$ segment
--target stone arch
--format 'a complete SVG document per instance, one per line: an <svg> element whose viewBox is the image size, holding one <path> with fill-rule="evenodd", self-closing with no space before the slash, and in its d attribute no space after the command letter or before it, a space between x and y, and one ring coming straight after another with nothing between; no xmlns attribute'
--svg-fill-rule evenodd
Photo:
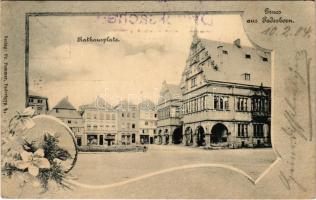
<svg viewBox="0 0 316 200"><path fill-rule="evenodd" d="M172 143L177 144L183 143L182 142L183 138L182 131L182 126L180 126L174 129L176 130L173 131L172 138Z"/></svg>
<svg viewBox="0 0 316 200"><path fill-rule="evenodd" d="M185 145L192 145L193 143L193 131L191 127L186 127L184 134L184 141Z"/></svg>
<svg viewBox="0 0 316 200"><path fill-rule="evenodd" d="M205 144L205 132L204 128L200 125L196 128L195 134L196 132L196 142L197 146L204 146Z"/></svg>
<svg viewBox="0 0 316 200"><path fill-rule="evenodd" d="M227 142L228 132L228 128L222 123L218 123L216 124L212 127L210 141L212 143L218 143Z"/></svg>

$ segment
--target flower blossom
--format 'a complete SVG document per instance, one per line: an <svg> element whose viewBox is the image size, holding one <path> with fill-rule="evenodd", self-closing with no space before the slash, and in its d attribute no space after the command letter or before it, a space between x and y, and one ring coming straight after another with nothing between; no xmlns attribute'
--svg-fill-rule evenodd
<svg viewBox="0 0 316 200"><path fill-rule="evenodd" d="M23 159L15 162L15 166L19 169L25 170L23 169L28 169L28 171L31 175L36 176L39 174L39 169L44 168L50 168L50 164L48 160L45 158L44 157L44 150L42 149L38 149L35 153L24 151L21 153L20 154L22 158Z"/></svg>

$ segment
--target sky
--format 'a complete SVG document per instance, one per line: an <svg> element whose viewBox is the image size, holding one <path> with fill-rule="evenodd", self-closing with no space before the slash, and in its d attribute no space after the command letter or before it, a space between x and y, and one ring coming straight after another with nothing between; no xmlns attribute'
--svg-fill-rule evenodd
<svg viewBox="0 0 316 200"><path fill-rule="evenodd" d="M137 103L144 99L149 99L157 103L158 96L163 81L173 84L180 84L181 76L188 55L194 29L198 29L198 37L231 43L237 38L241 38L241 44L245 46L252 46L246 35L239 15L200 15L196 18L192 15L125 15L107 16L39 16L30 18L30 32L29 83L29 89L48 97L51 109L61 99L66 96L75 107L92 102L98 95L114 106L122 99L127 99L132 102ZM120 42L92 43L77 42L78 37L86 38L90 36L94 38L118 38Z"/></svg>

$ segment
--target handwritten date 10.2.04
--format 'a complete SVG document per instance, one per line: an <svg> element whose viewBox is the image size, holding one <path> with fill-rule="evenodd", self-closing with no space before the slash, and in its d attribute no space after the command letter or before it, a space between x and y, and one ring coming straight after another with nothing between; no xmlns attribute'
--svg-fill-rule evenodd
<svg viewBox="0 0 316 200"><path fill-rule="evenodd" d="M286 37L293 36L297 36L305 38L310 38L312 31L312 30L311 26L303 27L301 26L297 28L293 28L293 27L289 25L281 27L282 26L270 26L262 31L261 33L268 36L278 36L278 35Z"/></svg>

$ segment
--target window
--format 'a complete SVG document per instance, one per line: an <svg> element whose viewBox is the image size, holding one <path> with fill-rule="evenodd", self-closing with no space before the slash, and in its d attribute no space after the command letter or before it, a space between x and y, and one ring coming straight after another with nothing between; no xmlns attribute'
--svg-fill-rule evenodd
<svg viewBox="0 0 316 200"><path fill-rule="evenodd" d="M244 97L237 97L237 111L247 111L248 109L248 98Z"/></svg>
<svg viewBox="0 0 316 200"><path fill-rule="evenodd" d="M106 120L110 120L110 114L107 113L106 116Z"/></svg>
<svg viewBox="0 0 316 200"><path fill-rule="evenodd" d="M193 77L191 80L191 88L195 87L196 85L196 77Z"/></svg>
<svg viewBox="0 0 316 200"><path fill-rule="evenodd" d="M87 124L87 129L90 130L91 129L91 125L89 124Z"/></svg>
<svg viewBox="0 0 316 200"><path fill-rule="evenodd" d="M136 114L134 113L132 113L132 118L135 118L136 116Z"/></svg>
<svg viewBox="0 0 316 200"><path fill-rule="evenodd" d="M217 110L229 110L229 97L225 96L221 96L215 95L214 98L214 109Z"/></svg>
<svg viewBox="0 0 316 200"><path fill-rule="evenodd" d="M127 129L131 128L130 127L130 123L127 123Z"/></svg>
<svg viewBox="0 0 316 200"><path fill-rule="evenodd" d="M244 76L245 81L246 80L250 80L250 74L249 73L245 73Z"/></svg>
<svg viewBox="0 0 316 200"><path fill-rule="evenodd" d="M228 51L226 50L221 51L224 53L222 54L228 54Z"/></svg>
<svg viewBox="0 0 316 200"><path fill-rule="evenodd" d="M42 111L42 107L41 106L37 106L37 110L40 111Z"/></svg>
<svg viewBox="0 0 316 200"><path fill-rule="evenodd" d="M218 109L219 107L219 96L214 96L214 109Z"/></svg>
<svg viewBox="0 0 316 200"><path fill-rule="evenodd" d="M43 100L42 99L38 99L38 103L43 103Z"/></svg>
<svg viewBox="0 0 316 200"><path fill-rule="evenodd" d="M124 113L122 113L122 117L124 118Z"/></svg>
<svg viewBox="0 0 316 200"><path fill-rule="evenodd" d="M224 108L225 110L229 110L229 104L228 97L224 97Z"/></svg>
<svg viewBox="0 0 316 200"><path fill-rule="evenodd" d="M94 125L93 128L95 130L97 130L98 126L96 125Z"/></svg>
<svg viewBox="0 0 316 200"><path fill-rule="evenodd" d="M135 124L132 124L132 128L135 128Z"/></svg>
<svg viewBox="0 0 316 200"><path fill-rule="evenodd" d="M104 114L102 113L101 112L99 118L100 116L100 120L104 120Z"/></svg>
<svg viewBox="0 0 316 200"><path fill-rule="evenodd" d="M112 114L112 120L115 120L116 119L115 114Z"/></svg>
<svg viewBox="0 0 316 200"><path fill-rule="evenodd" d="M264 57L262 57L262 61L267 62L268 60L268 58Z"/></svg>
<svg viewBox="0 0 316 200"><path fill-rule="evenodd" d="M95 113L93 118L96 119L97 119L97 115Z"/></svg>
<svg viewBox="0 0 316 200"><path fill-rule="evenodd" d="M33 102L33 98L29 98L29 102L32 103Z"/></svg>
<svg viewBox="0 0 316 200"><path fill-rule="evenodd" d="M67 123L70 124L71 124L71 120L68 120Z"/></svg>
<svg viewBox="0 0 316 200"><path fill-rule="evenodd" d="M264 137L263 124L253 124L253 131L254 135L253 133L254 137L258 138L263 137Z"/></svg>
<svg viewBox="0 0 316 200"><path fill-rule="evenodd" d="M238 137L248 137L248 124L244 123L238 123L238 131L237 133Z"/></svg>
<svg viewBox="0 0 316 200"><path fill-rule="evenodd" d="M87 113L86 116L87 119L91 119L91 114L89 113Z"/></svg>
<svg viewBox="0 0 316 200"><path fill-rule="evenodd" d="M247 59L251 59L251 55L249 54L245 54L245 58Z"/></svg>
<svg viewBox="0 0 316 200"><path fill-rule="evenodd" d="M130 116L130 113L127 113L127 118L131 117Z"/></svg>
<svg viewBox="0 0 316 200"><path fill-rule="evenodd" d="M145 121L145 125L147 126L148 125L148 121Z"/></svg>
<svg viewBox="0 0 316 200"><path fill-rule="evenodd" d="M154 117L157 118L157 114L154 114Z"/></svg>
<svg viewBox="0 0 316 200"><path fill-rule="evenodd" d="M56 113L59 113L59 109L56 109ZM33 106L32 108L34 108Z"/></svg>

